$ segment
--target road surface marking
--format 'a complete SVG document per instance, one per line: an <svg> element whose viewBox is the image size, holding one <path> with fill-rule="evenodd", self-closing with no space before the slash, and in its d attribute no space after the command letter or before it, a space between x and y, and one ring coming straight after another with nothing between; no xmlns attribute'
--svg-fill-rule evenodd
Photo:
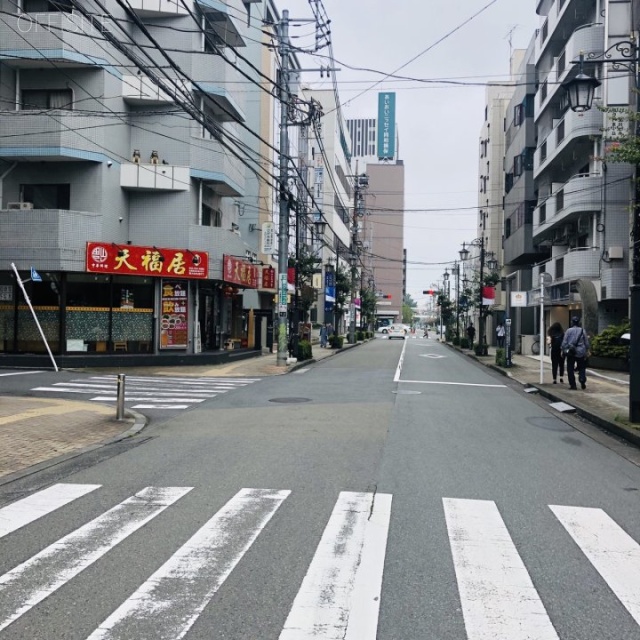
<svg viewBox="0 0 640 640"><path fill-rule="evenodd" d="M118 544L189 492L193 487L147 487L95 519L59 540L12 570L0 577L0 631L17 619L100 558Z"/></svg>
<svg viewBox="0 0 640 640"><path fill-rule="evenodd" d="M150 401L154 399L168 403L181 402L199 403L204 402L207 398L170 397L164 398L157 398L156 394L151 394L148 396L143 396L139 395L133 396L126 394L125 399L127 402L132 401ZM100 396L98 397L90 398L90 401L105 402L117 402L117 396Z"/></svg>
<svg viewBox="0 0 640 640"><path fill-rule="evenodd" d="M397 382L405 383L418 384L448 385L455 386L471 386L476 387L499 388L506 388L506 385L498 384L491 384L471 383L457 382L435 381L411 380L397 380Z"/></svg>
<svg viewBox="0 0 640 640"><path fill-rule="evenodd" d="M640 624L640 545L620 527L601 509L550 505L551 510L624 606L629 612L636 622Z"/></svg>
<svg viewBox="0 0 640 640"><path fill-rule="evenodd" d="M185 409L189 408L189 405L171 404L164 405L162 404L138 404L130 408L135 409Z"/></svg>
<svg viewBox="0 0 640 640"><path fill-rule="evenodd" d="M58 483L0 509L0 538L5 536L20 528L97 489L102 485L94 484L74 484Z"/></svg>
<svg viewBox="0 0 640 640"><path fill-rule="evenodd" d="M22 371L20 372L2 373L1 372L0 377L10 376L23 375L28 375L32 374L43 373L43 371Z"/></svg>
<svg viewBox="0 0 640 640"><path fill-rule="evenodd" d="M494 502L481 500L468 500L444 498L443 503L468 640L558 640L558 636L552 624Z"/></svg>
<svg viewBox="0 0 640 640"><path fill-rule="evenodd" d="M396 371L394 377L394 382L398 382L400 377L401 372L407 344L407 340L404 340L403 348L400 356Z"/></svg>
<svg viewBox="0 0 640 640"><path fill-rule="evenodd" d="M377 629L383 569L390 516L392 496L387 494L376 494L372 510L373 493L341 492L309 568L278 640L317 640L339 638L347 640L375 640Z"/></svg>
<svg viewBox="0 0 640 640"><path fill-rule="evenodd" d="M93 632L87 640L110 640L138 638L152 638L156 640L178 640L184 637L214 595L250 547L290 492L259 489L242 489L193 536L128 599Z"/></svg>

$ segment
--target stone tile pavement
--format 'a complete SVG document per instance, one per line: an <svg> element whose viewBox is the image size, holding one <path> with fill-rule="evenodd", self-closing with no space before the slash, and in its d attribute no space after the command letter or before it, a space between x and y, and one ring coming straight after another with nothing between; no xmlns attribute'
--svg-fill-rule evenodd
<svg viewBox="0 0 640 640"><path fill-rule="evenodd" d="M133 435L145 426L145 417L129 411L127 420L119 423L115 417L115 407L94 403L55 399L8 396L0 396L0 484L11 481L25 474L34 465L56 462L86 450ZM561 400L574 406L577 412L600 426L640 446L640 430L627 423L629 376L623 373L589 370L586 390L570 391L567 384L552 385L549 358L544 357L544 382L540 384L539 374L540 364L539 358L513 354L513 368L506 370L495 366L495 353L491 349L488 357L478 357L470 351L461 352L481 363L514 379L525 387L535 387L540 394L552 400ZM213 366L148 367L126 370L129 375L175 375L237 377L263 377L284 374L340 353L331 349L323 349L315 345L313 360L289 365L285 368L277 365L275 353ZM344 350L352 347L346 344Z"/></svg>

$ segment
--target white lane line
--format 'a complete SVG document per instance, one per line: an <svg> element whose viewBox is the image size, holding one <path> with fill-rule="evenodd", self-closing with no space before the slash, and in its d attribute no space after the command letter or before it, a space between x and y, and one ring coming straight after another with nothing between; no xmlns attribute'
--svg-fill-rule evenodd
<svg viewBox="0 0 640 640"><path fill-rule="evenodd" d="M399 360L394 377L394 382L398 382L399 381L405 355L405 354L407 343L405 339L404 342L403 347Z"/></svg>
<svg viewBox="0 0 640 640"><path fill-rule="evenodd" d="M154 404L139 404L132 407L134 409L186 409L190 406L185 404L184 405L176 404L172 405Z"/></svg>
<svg viewBox="0 0 640 640"><path fill-rule="evenodd" d="M126 391L134 391L140 395L144 395L153 393L159 395L185 394L209 397L218 393L223 393L227 391L227 388L218 390L212 389L205 390L199 389L183 389L185 388L172 389L168 387L151 387L147 385L130 385L126 382ZM84 388L88 389L87 393L113 393L118 388L114 385L102 385L74 383L55 383L55 386L62 391L68 387L72 389L80 388Z"/></svg>
<svg viewBox="0 0 640 640"><path fill-rule="evenodd" d="M28 375L32 374L43 373L43 371L24 371L20 372L2 373L0 373L0 377L12 376L21 375Z"/></svg>
<svg viewBox="0 0 640 640"><path fill-rule="evenodd" d="M26 525L101 487L97 484L76 484L58 483L0 509L0 538L1 538Z"/></svg>
<svg viewBox="0 0 640 640"><path fill-rule="evenodd" d="M498 388L506 388L506 385L496 384L489 384L471 383L457 382L435 381L411 380L397 380L402 383L419 384L447 385L454 386L470 386L475 387Z"/></svg>
<svg viewBox="0 0 640 640"><path fill-rule="evenodd" d="M620 527L601 509L549 505L552 511L637 623L640 623L640 545Z"/></svg>
<svg viewBox="0 0 640 640"><path fill-rule="evenodd" d="M150 394L147 396L131 396L126 393L125 398L126 402L133 401L151 401L156 400L160 402L172 403L181 402L199 403L203 402L208 398L168 397L166 398L158 396L163 394ZM105 402L113 402L117 401L117 396L99 396L97 397L90 398L90 401ZM211 398L216 397L213 394Z"/></svg>
<svg viewBox="0 0 640 640"><path fill-rule="evenodd" d="M147 487L95 519L59 540L17 567L0 577L0 630L5 628L101 557L118 544L189 492L193 487Z"/></svg>
<svg viewBox="0 0 640 640"><path fill-rule="evenodd" d="M242 489L202 527L162 566L92 633L87 640L129 640L133 638L152 638L156 640L178 640L184 637L208 603L250 547L290 492L261 489Z"/></svg>
<svg viewBox="0 0 640 640"><path fill-rule="evenodd" d="M326 640L338 638L349 640L375 640L377 628L381 589L392 496L387 494L376 494L373 513L370 508L374 497L371 493L341 492L278 640Z"/></svg>
<svg viewBox="0 0 640 640"><path fill-rule="evenodd" d="M502 519L494 501L454 499L444 498L443 502L463 614L468 640L558 640L558 636Z"/></svg>

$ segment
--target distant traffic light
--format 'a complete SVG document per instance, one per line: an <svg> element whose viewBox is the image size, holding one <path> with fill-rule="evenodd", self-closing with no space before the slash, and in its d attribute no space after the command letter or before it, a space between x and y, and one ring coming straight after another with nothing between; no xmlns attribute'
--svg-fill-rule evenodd
<svg viewBox="0 0 640 640"><path fill-rule="evenodd" d="M428 289L430 290L425 290L423 291L423 295L428 295L433 296L435 292L434 291L433 289Z"/></svg>
<svg viewBox="0 0 640 640"><path fill-rule="evenodd" d="M384 294L382 297L385 299L391 299L392 297L392 295L390 294Z"/></svg>

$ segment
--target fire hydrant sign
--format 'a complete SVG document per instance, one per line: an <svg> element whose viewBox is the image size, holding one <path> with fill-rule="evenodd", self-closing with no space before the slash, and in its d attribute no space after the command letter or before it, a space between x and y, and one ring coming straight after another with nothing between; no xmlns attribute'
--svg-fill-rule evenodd
<svg viewBox="0 0 640 640"><path fill-rule="evenodd" d="M186 349L188 344L188 283L179 281L163 280L162 285L160 326L160 349Z"/></svg>

